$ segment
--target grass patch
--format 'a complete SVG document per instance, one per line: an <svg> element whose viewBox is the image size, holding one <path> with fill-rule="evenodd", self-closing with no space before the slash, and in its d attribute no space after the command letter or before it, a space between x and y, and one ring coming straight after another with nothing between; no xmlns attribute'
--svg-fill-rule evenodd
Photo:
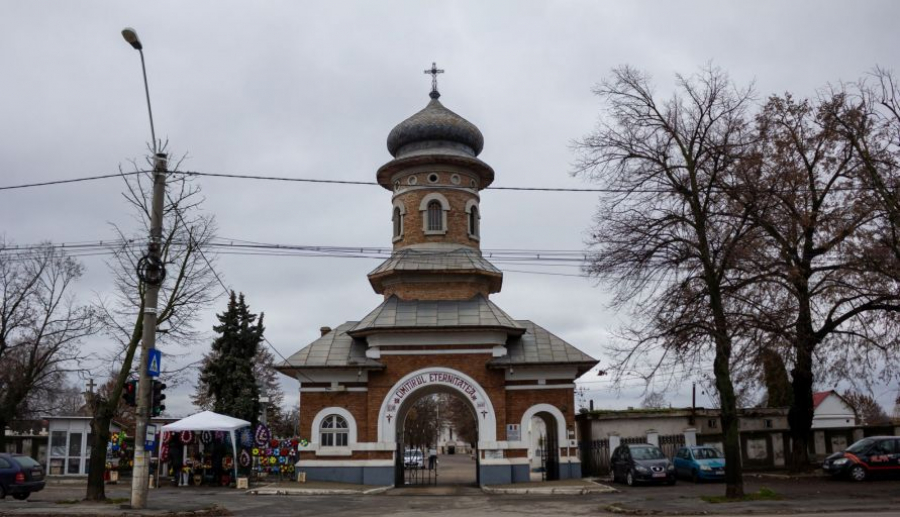
<svg viewBox="0 0 900 517"><path fill-rule="evenodd" d="M107 498L104 502L107 504L120 504L125 503L130 501L130 498L125 497L121 497L119 498Z"/></svg>
<svg viewBox="0 0 900 517"><path fill-rule="evenodd" d="M709 503L713 504L737 502L752 501L782 500L783 496L768 488L762 487L758 492L746 494L742 497L738 498L728 498L724 496L701 496L701 499Z"/></svg>

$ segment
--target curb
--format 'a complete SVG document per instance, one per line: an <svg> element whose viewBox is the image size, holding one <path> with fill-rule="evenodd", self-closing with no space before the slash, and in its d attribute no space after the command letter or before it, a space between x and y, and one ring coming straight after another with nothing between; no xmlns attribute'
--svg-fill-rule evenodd
<svg viewBox="0 0 900 517"><path fill-rule="evenodd" d="M539 495L580 495L610 493L617 493L618 489L592 481L588 481L596 486L595 487L577 486L565 487L567 486L545 487L521 488L496 488L484 485L481 486L482 491L487 494L498 495L524 495L528 494Z"/></svg>
<svg viewBox="0 0 900 517"><path fill-rule="evenodd" d="M266 495L283 496L299 496L304 495L309 496L332 495L375 495L383 493L393 488L390 486L386 486L363 490L312 488L280 488L282 489L262 487L244 492L249 495L266 496Z"/></svg>

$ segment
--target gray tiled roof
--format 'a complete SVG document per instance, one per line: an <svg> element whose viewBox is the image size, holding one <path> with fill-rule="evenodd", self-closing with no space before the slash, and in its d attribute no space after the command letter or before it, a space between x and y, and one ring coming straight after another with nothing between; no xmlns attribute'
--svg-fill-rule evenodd
<svg viewBox="0 0 900 517"><path fill-rule="evenodd" d="M473 156L477 156L482 150L484 145L483 135L475 125L442 105L435 96L425 108L395 126L388 136L387 145L389 152L396 157L405 145L426 141L446 141L459 143L468 147Z"/></svg>
<svg viewBox="0 0 900 517"><path fill-rule="evenodd" d="M420 300L401 300L395 296L390 297L355 326L347 332L355 336L363 336L379 330L410 329L486 328L504 329L511 333L517 334L526 330L502 310L482 295L477 295L471 299L459 301L451 300L424 301Z"/></svg>
<svg viewBox="0 0 900 517"><path fill-rule="evenodd" d="M392 271L482 271L502 276L502 272L482 256L480 251L472 248L461 247L453 250L436 250L404 249L394 252L391 257L386 260L368 275L371 277Z"/></svg>
<svg viewBox="0 0 900 517"><path fill-rule="evenodd" d="M357 321L350 321L344 323L300 350L289 357L286 362L281 363L278 368L287 368L300 366L307 367L345 367L349 366L379 368L384 367L381 363L365 356L366 344L363 340L355 339L348 335L347 331L356 325Z"/></svg>
<svg viewBox="0 0 900 517"><path fill-rule="evenodd" d="M511 337L507 343L507 355L490 360L493 366L536 364L574 363L587 365L589 363L596 364L597 360L581 351L565 341L529 320L517 320L517 323L527 330L523 335L516 337Z"/></svg>

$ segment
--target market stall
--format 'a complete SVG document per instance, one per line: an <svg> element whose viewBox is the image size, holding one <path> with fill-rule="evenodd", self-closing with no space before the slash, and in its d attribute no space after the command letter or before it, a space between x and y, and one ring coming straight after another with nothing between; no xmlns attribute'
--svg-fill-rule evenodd
<svg viewBox="0 0 900 517"><path fill-rule="evenodd" d="M229 433L233 455L232 466L234 470L234 480L238 477L238 453L238 431L251 426L250 422L209 411L203 411L162 427L162 433L172 435L176 433L182 434L187 433Z"/></svg>

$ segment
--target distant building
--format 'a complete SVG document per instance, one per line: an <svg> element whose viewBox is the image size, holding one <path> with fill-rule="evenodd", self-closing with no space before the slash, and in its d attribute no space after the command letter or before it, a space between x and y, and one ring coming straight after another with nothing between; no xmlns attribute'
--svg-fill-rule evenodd
<svg viewBox="0 0 900 517"><path fill-rule="evenodd" d="M857 416L852 406L841 396L833 390L820 392L813 393L813 400L814 414L812 428L816 429L836 427L848 427L855 426L857 422Z"/></svg>

